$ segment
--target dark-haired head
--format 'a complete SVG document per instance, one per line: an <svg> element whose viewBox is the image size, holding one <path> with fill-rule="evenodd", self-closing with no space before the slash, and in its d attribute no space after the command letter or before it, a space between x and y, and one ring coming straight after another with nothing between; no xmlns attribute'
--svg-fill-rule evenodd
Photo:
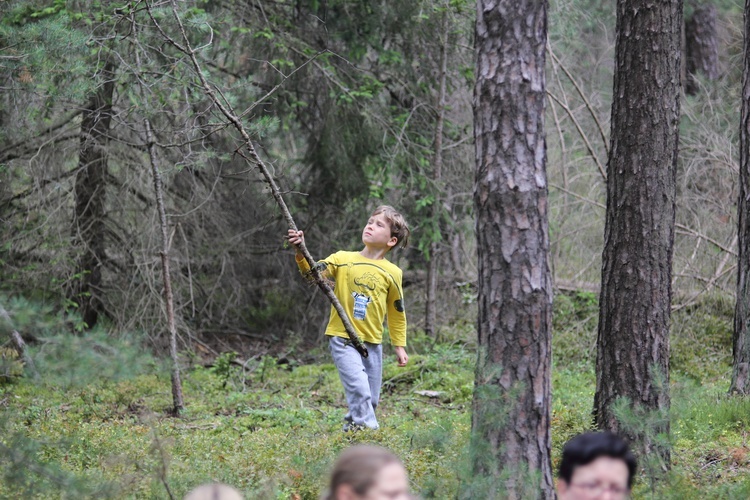
<svg viewBox="0 0 750 500"><path fill-rule="evenodd" d="M599 498L597 492L611 492L624 495L631 489L637 465L635 457L624 439L611 432L588 432L574 437L565 444L559 469L558 491L562 493L560 498Z"/></svg>
<svg viewBox="0 0 750 500"><path fill-rule="evenodd" d="M570 483L576 467L589 464L601 456L624 460L629 472L628 487L632 487L632 483L636 470L637 462L626 441L614 433L606 432L587 432L574 437L565 444L559 470L559 477Z"/></svg>

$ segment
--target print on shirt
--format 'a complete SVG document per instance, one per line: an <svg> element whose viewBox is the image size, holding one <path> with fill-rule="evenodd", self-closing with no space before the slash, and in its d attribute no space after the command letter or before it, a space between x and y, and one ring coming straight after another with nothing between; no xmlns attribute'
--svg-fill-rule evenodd
<svg viewBox="0 0 750 500"><path fill-rule="evenodd" d="M363 292L368 291L375 291L376 287L377 280L377 276L372 273L368 272L359 277L354 277L354 282Z"/></svg>
<svg viewBox="0 0 750 500"><path fill-rule="evenodd" d="M362 320L366 319L367 307L374 299L366 293L373 292L376 290L377 276L372 273L366 273L358 277L355 277L353 281L356 286L351 288L359 288L359 292L354 290L351 295L354 299L354 306L353 317L358 320Z"/></svg>
<svg viewBox="0 0 750 500"><path fill-rule="evenodd" d="M363 320L365 319L367 306L372 300L372 298L368 296L354 292L351 293L354 298L354 308L353 313L354 319Z"/></svg>

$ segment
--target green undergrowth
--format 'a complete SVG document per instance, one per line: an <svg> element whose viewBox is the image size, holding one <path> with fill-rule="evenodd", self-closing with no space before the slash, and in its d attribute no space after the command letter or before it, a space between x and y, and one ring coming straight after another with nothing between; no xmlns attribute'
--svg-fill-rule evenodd
<svg viewBox="0 0 750 500"><path fill-rule="evenodd" d="M139 348L136 337L113 339L103 335L56 337L40 330L45 340L31 352L37 364L21 378L16 371L0 385L0 498L179 498L196 485L213 480L229 483L241 490L247 499L313 499L319 497L332 462L341 450L355 443L374 443L390 448L404 459L414 491L424 498L457 498L472 478L467 464L476 345L464 331L438 342L418 335L413 337L409 366L400 369L387 347L378 430L344 434L341 427L346 404L336 371L322 348L311 365L265 356L240 366L231 352L219 356L209 368L186 358L183 374L185 408L179 418L169 417L172 401L168 369ZM675 313L671 381L671 470L654 482L645 468L638 474L634 498L747 498L750 491L750 450L747 432L750 427L750 399L726 396L730 368L724 338L731 333L725 310L714 307ZM577 294L555 302L552 381L552 462L556 469L563 445L570 437L591 428L595 373L596 299L589 294Z"/></svg>
<svg viewBox="0 0 750 500"><path fill-rule="evenodd" d="M168 371L154 364L150 372L137 374L127 380L113 379L99 381L90 373L90 384L67 385L65 390L24 377L2 387L3 429L0 445L0 461L5 472L0 487L0 498L57 498L63 496L94 498L181 498L189 489L204 482L221 481L234 485L249 498L317 498L323 489L328 470L339 451L355 443L376 443L391 449L404 459L417 492L426 484L434 491L456 490L460 477L455 471L464 454L470 426L469 411L475 354L459 345L435 345L423 354L413 354L408 367L399 369L392 354L386 358L382 401L378 410L381 429L347 434L342 431L345 402L335 367L326 359L311 365L282 364L267 356L245 370L231 362L232 354L225 355L212 367L196 366L182 373L186 407L179 418L168 417L171 399ZM61 496L59 485L65 485L69 493Z"/></svg>

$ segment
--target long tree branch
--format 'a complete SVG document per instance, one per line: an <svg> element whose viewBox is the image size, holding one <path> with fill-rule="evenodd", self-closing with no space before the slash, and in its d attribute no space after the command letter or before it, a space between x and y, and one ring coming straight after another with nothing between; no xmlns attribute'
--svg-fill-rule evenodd
<svg viewBox="0 0 750 500"><path fill-rule="evenodd" d="M172 0L171 3L173 15L181 34L183 45L177 42L170 37L158 23L154 16L149 3L147 5L150 18L165 40L188 57L205 93L208 97L240 134L244 142L245 151L240 154L249 161L257 166L270 189L275 200L286 220L289 228L296 231L297 226L270 171L258 154L248 133L239 117L233 110L228 102L219 98L216 89L209 84L196 56L196 49L192 48L184 26L178 12L176 1ZM363 357L368 357L368 350L357 334L346 312L334 293L332 289L324 279L308 249L303 244L299 247L309 265L315 282L328 298L339 315L352 344Z"/></svg>
<svg viewBox="0 0 750 500"><path fill-rule="evenodd" d="M699 232L689 227L679 223L675 223L676 234L680 234L697 237L697 238L702 239L716 246L717 248L734 256L737 256L737 252L731 248L719 242L714 239Z"/></svg>

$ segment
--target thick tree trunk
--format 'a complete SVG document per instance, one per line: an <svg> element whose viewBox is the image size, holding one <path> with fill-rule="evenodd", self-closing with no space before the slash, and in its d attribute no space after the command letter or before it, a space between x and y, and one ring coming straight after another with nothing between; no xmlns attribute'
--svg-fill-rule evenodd
<svg viewBox="0 0 750 500"><path fill-rule="evenodd" d="M595 421L598 428L627 433L613 412L613 403L620 397L628 398L632 406L666 415L670 402L668 389L669 371L669 333L671 298L671 277L675 216L675 184L680 106L680 47L682 4L680 0L655 3L644 0L619 0L617 10L617 32L612 119L611 146L608 165L607 200L597 347L597 381L594 408ZM637 439L641 452L651 450L653 433L640 432L629 437ZM668 420L661 420L654 432L669 432Z"/></svg>
<svg viewBox="0 0 750 500"><path fill-rule="evenodd" d="M750 0L746 0L744 19L744 57L740 138L740 168L738 214L738 274L733 339L733 369L730 393L750 394Z"/></svg>
<svg viewBox="0 0 750 500"><path fill-rule="evenodd" d="M115 84L114 77L114 65L108 61L101 72L102 83L92 98L82 115L80 142L79 167L75 182L75 211L73 225L74 248L79 249L77 276L74 281L72 299L76 303L83 320L90 329L96 324L101 308L101 267L105 257L105 203L106 191L107 145L112 112L112 101Z"/></svg>
<svg viewBox="0 0 750 500"><path fill-rule="evenodd" d="M549 243L547 209L546 148L544 129L545 91L545 49L547 34L547 3L543 1L515 0L500 3L488 0L479 0L476 27L477 73L474 109L476 160L475 208L478 255L478 334L479 346L472 419L472 460L476 479L490 485L490 491L476 492L476 497L496 498L504 494L511 498L526 497L532 487L534 497L553 498L550 452L550 340L552 289L548 260Z"/></svg>
<svg viewBox="0 0 750 500"><path fill-rule="evenodd" d="M705 4L697 7L690 19L685 23L686 69L686 93L693 95L697 93L699 88L696 76L700 73L710 80L718 79L718 44L717 21L717 10L714 4Z"/></svg>

